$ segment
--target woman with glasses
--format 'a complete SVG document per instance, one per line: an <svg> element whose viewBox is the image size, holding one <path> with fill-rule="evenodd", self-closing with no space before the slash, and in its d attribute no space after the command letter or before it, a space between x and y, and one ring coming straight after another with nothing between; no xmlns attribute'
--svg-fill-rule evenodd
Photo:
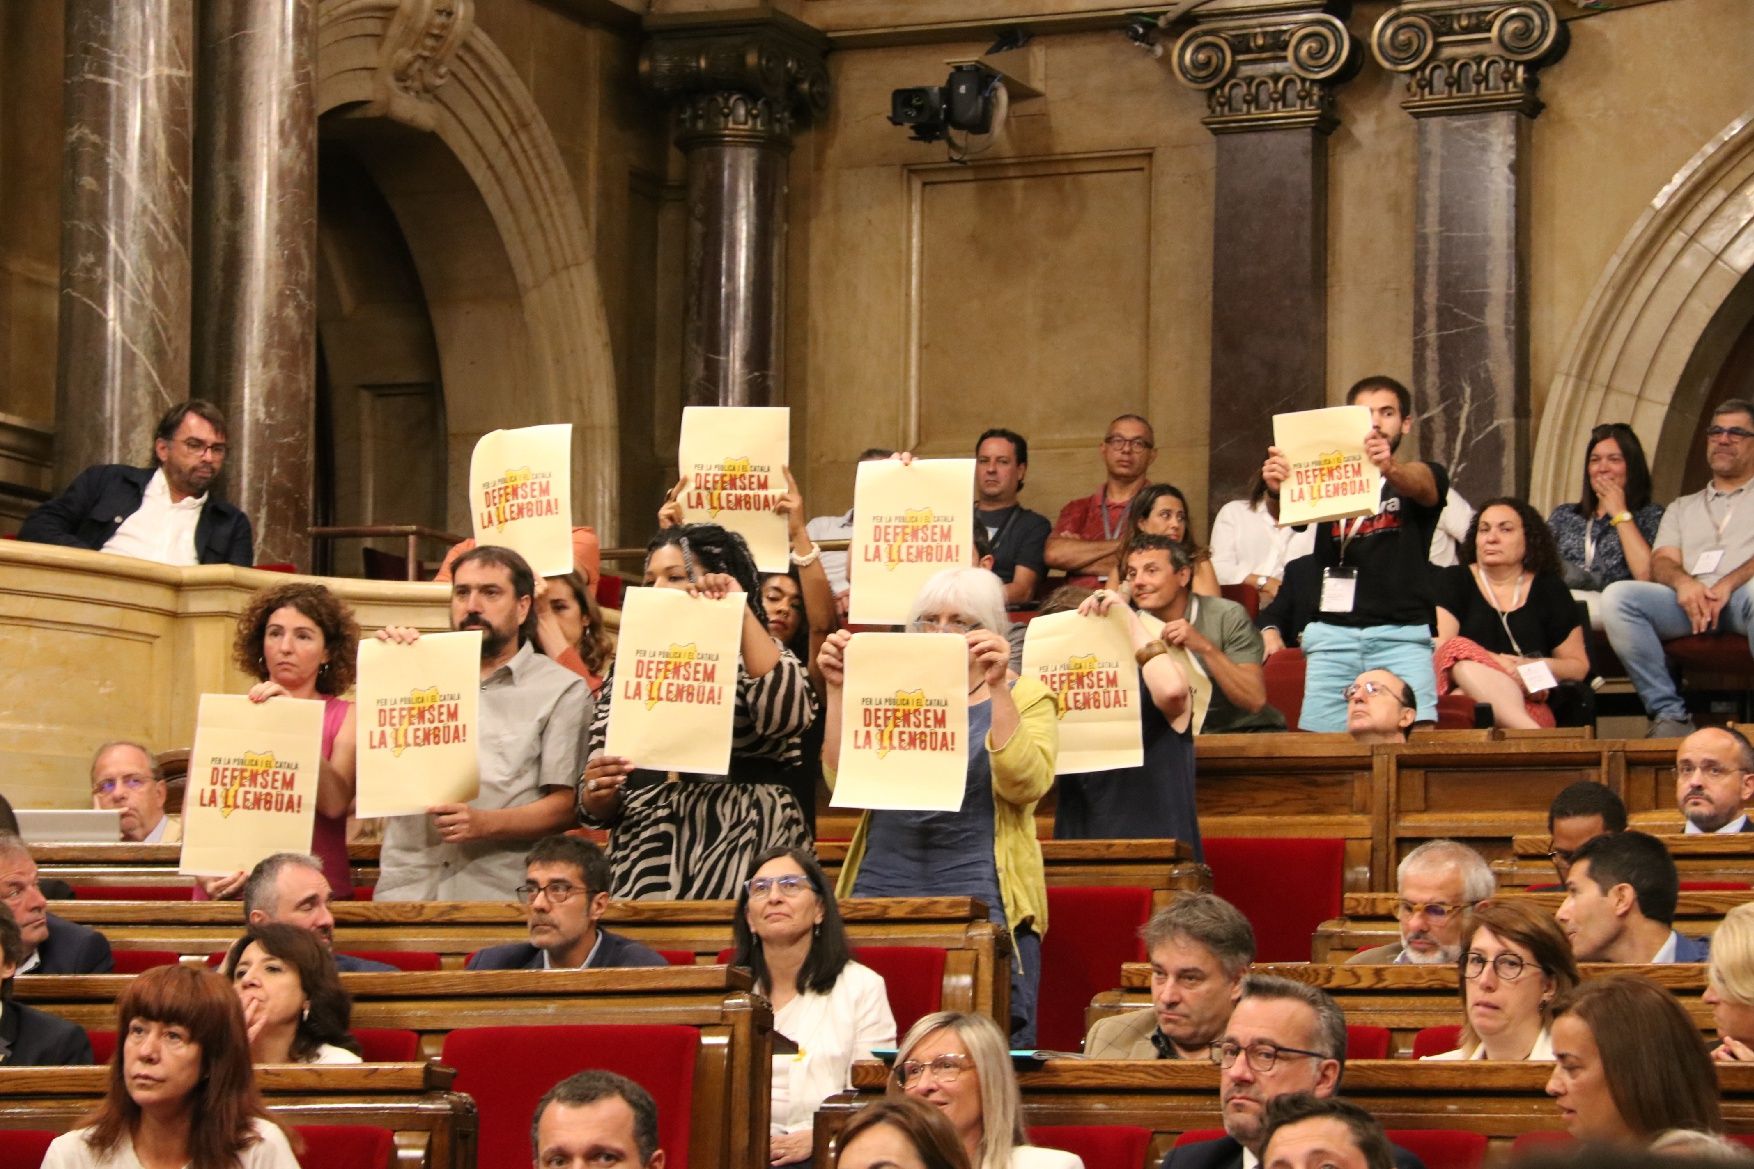
<svg viewBox="0 0 1754 1169"><path fill-rule="evenodd" d="M603 753L611 703L599 703L589 733L588 760L579 790L583 822L614 831L612 895L619 899L733 899L755 856L768 848L809 844L811 829L786 780L800 758L800 739L814 715L804 666L770 634L754 559L742 537L715 524L689 524L661 529L648 544L644 585L715 598L741 592L745 600L729 771L725 776L683 774L674 783L663 773L637 769L632 760ZM613 667L605 685L613 692Z"/></svg>
<svg viewBox="0 0 1754 1169"><path fill-rule="evenodd" d="M894 1045L897 1030L882 977L853 959L837 905L817 860L803 848L769 848L757 857L739 895L733 922L735 949L731 963L753 971L756 991L766 996L774 1008L774 1028L790 1050L773 1056L770 1164L806 1162L811 1155L814 1114L828 1096L849 1086L852 1062Z"/></svg>
<svg viewBox="0 0 1754 1169"><path fill-rule="evenodd" d="M983 899L994 922L1012 933L1017 953L1012 972L1013 1041L1020 1047L1034 1046L1035 992L1039 981L1040 939L1047 929L1046 882L1034 821L1034 807L1052 786L1058 744L1055 702L1050 692L1036 680L1009 678L1010 647L1003 633L1008 626L1001 582L985 569L961 568L942 571L928 580L914 600L909 628L917 632L950 632L966 639L968 659L968 755L962 803L956 812L864 811L856 829L837 886L841 897L969 896ZM844 652L852 633L842 630L828 637L819 658L826 686L823 763L830 784L840 756Z"/></svg>
<svg viewBox="0 0 1754 1169"><path fill-rule="evenodd" d="M251 925L228 951L223 967L243 1006L253 1061L258 1064L302 1063L341 1064L362 1062L358 1043L348 1034L352 999L341 986L332 955L311 930L288 924Z"/></svg>
<svg viewBox="0 0 1754 1169"><path fill-rule="evenodd" d="M992 1020L983 1015L946 1011L925 1016L912 1027L899 1045L892 1075L891 1093L900 1092L940 1109L953 1126L974 1169L1082 1169L1083 1161L1072 1153L1027 1145L1023 1126L1021 1100L1004 1036Z"/></svg>
<svg viewBox="0 0 1754 1169"><path fill-rule="evenodd" d="M1462 954L1458 961L1464 1017L1460 1048L1426 1058L1437 1060L1551 1060L1553 1055L1550 1031L1553 1001L1579 984L1579 973L1568 942L1553 918L1544 910L1523 902L1488 902L1475 907L1462 933Z"/></svg>
<svg viewBox="0 0 1754 1169"><path fill-rule="evenodd" d="M1711 1006L1720 1043L1711 1051L1714 1059L1727 1062L1754 1062L1754 903L1732 907L1712 936L1704 1002Z"/></svg>
<svg viewBox="0 0 1754 1169"><path fill-rule="evenodd" d="M1563 565L1566 584L1588 603L1593 623L1600 629L1595 603L1605 585L1622 580L1649 580L1652 551L1665 508L1651 499L1651 474L1637 434L1626 423L1607 423L1596 426L1588 437L1580 498L1557 506L1546 520Z"/></svg>

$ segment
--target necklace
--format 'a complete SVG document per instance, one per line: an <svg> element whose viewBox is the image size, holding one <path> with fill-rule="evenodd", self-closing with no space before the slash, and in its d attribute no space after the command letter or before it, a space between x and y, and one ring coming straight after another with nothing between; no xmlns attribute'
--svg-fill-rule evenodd
<svg viewBox="0 0 1754 1169"><path fill-rule="evenodd" d="M985 678L984 678L968 691L969 696L972 696L988 684Z"/></svg>

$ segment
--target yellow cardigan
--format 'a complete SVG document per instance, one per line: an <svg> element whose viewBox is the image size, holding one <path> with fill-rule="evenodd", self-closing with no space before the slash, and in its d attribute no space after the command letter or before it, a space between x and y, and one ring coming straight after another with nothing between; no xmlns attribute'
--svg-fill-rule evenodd
<svg viewBox="0 0 1754 1169"><path fill-rule="evenodd" d="M1012 930L1029 923L1038 935L1046 934L1048 921L1045 873L1034 821L1035 805L1052 787L1058 744L1057 709L1051 692L1033 678L1020 678L1010 691L1021 716L1018 728L1002 748L993 748L990 733L985 744L990 754L994 802L994 854L1006 921ZM837 897L851 897L869 837L870 811L864 812L854 833L836 888ZM835 780L834 768L823 767L831 790Z"/></svg>

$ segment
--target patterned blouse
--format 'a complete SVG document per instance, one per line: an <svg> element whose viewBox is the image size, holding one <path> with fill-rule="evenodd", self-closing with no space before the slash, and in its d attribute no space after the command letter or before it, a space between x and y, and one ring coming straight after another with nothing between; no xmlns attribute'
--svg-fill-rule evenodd
<svg viewBox="0 0 1754 1169"><path fill-rule="evenodd" d="M1617 531L1607 517L1593 516L1587 523L1574 502L1560 505L1550 515L1547 522L1563 561L1592 572L1603 585L1632 578ZM1665 510L1661 504L1651 503L1634 513L1633 522L1648 544L1654 546L1659 525ZM1586 564L1587 541L1586 530L1594 531L1595 546L1593 560Z"/></svg>

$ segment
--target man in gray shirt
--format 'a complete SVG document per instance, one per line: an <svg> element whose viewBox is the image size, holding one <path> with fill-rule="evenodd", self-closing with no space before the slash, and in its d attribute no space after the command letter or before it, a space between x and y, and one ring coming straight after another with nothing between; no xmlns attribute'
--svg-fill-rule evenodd
<svg viewBox="0 0 1754 1169"><path fill-rule="evenodd" d="M468 803L434 805L426 814L386 819L375 900L503 900L524 877L523 855L536 840L574 826L583 737L591 718L591 702L585 679L534 651L534 577L527 563L515 552L488 544L463 555L452 568L451 628L481 630L480 753L480 795ZM379 640L410 645L420 637L416 629L392 626L378 633Z"/></svg>
<svg viewBox="0 0 1754 1169"><path fill-rule="evenodd" d="M1627 580L1608 585L1600 601L1604 629L1617 656L1625 664L1650 719L1649 737L1676 737L1691 733L1695 726L1666 668L1662 642L1718 629L1747 636L1754 646L1754 592L1747 583L1754 578L1754 495L1754 403L1729 398L1715 408L1706 435L1711 482L1700 492L1677 499L1665 512L1654 543L1649 581Z"/></svg>

